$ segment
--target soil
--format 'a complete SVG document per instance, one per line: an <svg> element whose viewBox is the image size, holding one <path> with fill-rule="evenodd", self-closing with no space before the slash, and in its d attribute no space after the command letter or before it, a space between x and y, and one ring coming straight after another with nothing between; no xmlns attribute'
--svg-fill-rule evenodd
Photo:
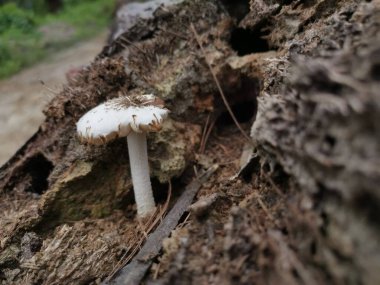
<svg viewBox="0 0 380 285"><path fill-rule="evenodd" d="M156 9L152 16L127 27L118 26L116 34L91 65L82 70L44 108L45 119L36 134L0 169L0 208L4 217L0 222L0 279L3 284L98 284L111 277L136 254L150 232L155 230L151 220L158 222L166 215L144 219L137 219L124 138L100 147L79 144L74 123L87 111L109 98L152 92L164 100L171 113L161 131L148 136L150 166L155 199L163 213L173 207L186 186L203 170L216 164L220 167L200 189L193 204L185 212L180 222L163 244L163 249L159 256L146 256L153 264L141 283L151 284L380 284L379 194L380 132L378 125L379 103L378 94L380 1L329 0L311 1L240 1L234 6L230 1L192 0ZM234 123L223 100L224 95L244 132L251 135L249 140Z"/></svg>

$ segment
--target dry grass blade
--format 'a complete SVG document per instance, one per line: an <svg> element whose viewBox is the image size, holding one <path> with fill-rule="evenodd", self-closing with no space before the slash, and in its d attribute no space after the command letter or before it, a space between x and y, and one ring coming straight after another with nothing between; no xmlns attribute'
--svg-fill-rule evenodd
<svg viewBox="0 0 380 285"><path fill-rule="evenodd" d="M191 214L191 212L189 212L183 221L183 222L178 225L178 228L181 229L185 226L186 226L187 223L189 218L190 218Z"/></svg>
<svg viewBox="0 0 380 285"><path fill-rule="evenodd" d="M203 153L205 151L206 145L212 130L213 130L214 126L215 126L216 120L214 120L216 119L212 120L206 133L203 147L202 152Z"/></svg>
<svg viewBox="0 0 380 285"><path fill-rule="evenodd" d="M270 184L271 185L273 190L282 198L286 197L285 196L282 192L280 188L278 187L270 176L264 172L262 172L262 174Z"/></svg>
<svg viewBox="0 0 380 285"><path fill-rule="evenodd" d="M205 151L207 142L212 130L215 125L216 121L215 119L210 120L211 115L209 114L206 121L202 134L201 142L200 144L199 153L203 154Z"/></svg>
<svg viewBox="0 0 380 285"><path fill-rule="evenodd" d="M206 53L201 42L200 37L196 31L194 26L192 23L190 26L196 40L198 44L199 45L205 59L206 63L208 66L212 75L225 106L235 124L239 130L247 140L249 142L252 144L252 140L251 139L245 132L242 128L235 116L227 100L219 82L213 69L206 55Z"/></svg>
<svg viewBox="0 0 380 285"><path fill-rule="evenodd" d="M256 198L260 206L268 217L269 217L272 222L274 222L278 227L278 224L276 220L273 216L268 208L262 200L259 194L255 193L254 195Z"/></svg>
<svg viewBox="0 0 380 285"><path fill-rule="evenodd" d="M205 124L203 128L201 140L199 149L199 153L203 153L204 149L206 133L207 133L209 121L210 121L210 114L208 114Z"/></svg>

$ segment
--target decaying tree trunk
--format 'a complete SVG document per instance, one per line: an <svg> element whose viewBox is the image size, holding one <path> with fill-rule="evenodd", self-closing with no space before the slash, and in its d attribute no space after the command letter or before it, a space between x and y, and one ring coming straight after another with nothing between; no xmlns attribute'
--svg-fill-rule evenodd
<svg viewBox="0 0 380 285"><path fill-rule="evenodd" d="M189 208L189 214L163 243L163 252L154 262L144 282L151 284L380 284L379 186L380 182L380 67L380 1L338 0L289 1L274 0L224 1L211 0L155 1L144 3L127 3L119 8L114 30L101 54L58 94L45 108L46 119L36 134L0 169L0 284L98 284L121 266L145 236L144 227L135 217L126 141L121 138L103 147L80 145L75 133L75 123L85 112L109 98L140 93L153 93L161 97L171 111L170 118L161 132L149 136L148 146L155 198L161 206L167 195L167 183L173 179L172 207L186 184L195 177L193 170L219 163L220 168L202 188L197 197L198 203ZM252 141L248 142L231 122L212 73L216 74L228 101L244 129L251 132ZM244 149L249 149L249 162L239 171L238 161ZM131 10L141 16L131 20Z"/></svg>

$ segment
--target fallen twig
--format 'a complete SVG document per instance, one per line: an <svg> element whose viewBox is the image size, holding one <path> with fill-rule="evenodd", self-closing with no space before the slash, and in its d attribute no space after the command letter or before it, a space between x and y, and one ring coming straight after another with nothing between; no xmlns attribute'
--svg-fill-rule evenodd
<svg viewBox="0 0 380 285"><path fill-rule="evenodd" d="M204 197L201 198L201 199L189 206L189 210L197 216L201 216L205 214L209 209L217 200L220 196L220 194L219 193L215 193L208 196Z"/></svg>
<svg viewBox="0 0 380 285"><path fill-rule="evenodd" d="M201 150L201 153L205 153L204 152L206 148L206 145L212 130L213 129L216 122L216 121L217 120L213 119L210 124L205 135L204 142L202 143L204 143Z"/></svg>
<svg viewBox="0 0 380 285"><path fill-rule="evenodd" d="M177 225L182 215L188 208L201 186L216 170L218 166L214 165L199 177L189 184L174 206L154 232L148 236L145 244L138 253L132 260L132 261L118 272L115 279L109 282L104 282L103 285L109 284L110 285L118 285L139 284L145 275L152 263L154 258L158 255L162 247L162 243L163 239L169 236L171 232Z"/></svg>

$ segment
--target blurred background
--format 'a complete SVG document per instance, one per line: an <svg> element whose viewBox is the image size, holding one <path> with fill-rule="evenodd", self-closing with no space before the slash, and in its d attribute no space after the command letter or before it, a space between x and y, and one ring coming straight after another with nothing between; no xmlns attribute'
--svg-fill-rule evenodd
<svg viewBox="0 0 380 285"><path fill-rule="evenodd" d="M78 70L89 64L103 47L107 37L107 29L115 12L116 0L0 0L0 165L6 162L24 143L37 129L43 120L42 110L44 105L57 93L62 89L62 85L69 79L74 77Z"/></svg>
<svg viewBox="0 0 380 285"><path fill-rule="evenodd" d="M24 67L30 65L52 53L69 46L78 41L94 36L107 26L111 18L114 8L115 1L110 0L8 0L8 1L0 0L0 79L12 75Z"/></svg>

